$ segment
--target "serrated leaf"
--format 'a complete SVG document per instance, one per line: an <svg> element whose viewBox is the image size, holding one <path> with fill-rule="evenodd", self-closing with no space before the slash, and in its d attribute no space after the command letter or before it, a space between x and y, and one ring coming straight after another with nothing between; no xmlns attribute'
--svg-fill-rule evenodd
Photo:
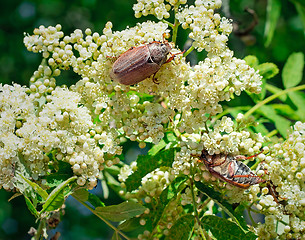
<svg viewBox="0 0 305 240"><path fill-rule="evenodd" d="M259 62L258 58L256 56L252 55L249 55L247 56L243 59L247 62L245 63L251 67L256 69L256 66L258 66Z"/></svg>
<svg viewBox="0 0 305 240"><path fill-rule="evenodd" d="M48 198L49 194L48 196L48 193L37 184L27 179L23 176L19 174L19 176L31 186L35 192L41 196L44 201Z"/></svg>
<svg viewBox="0 0 305 240"><path fill-rule="evenodd" d="M64 191L62 190L55 195L57 196L53 198L52 201L50 201L48 205L46 205L48 207L44 207L45 205L43 205L44 210L44 212L49 212L54 211L60 208L61 208L64 203L65 200L64 195Z"/></svg>
<svg viewBox="0 0 305 240"><path fill-rule="evenodd" d="M84 202L88 201L89 197L89 193L88 190L87 190L83 188L79 189L77 189L77 190L73 192L72 196L83 202Z"/></svg>
<svg viewBox="0 0 305 240"><path fill-rule="evenodd" d="M64 196L63 191L66 186L68 186L69 183L77 179L77 178L78 177L74 176L65 181L59 185L51 192L46 200L46 201L42 208L41 213L52 211L59 209L62 205L64 201Z"/></svg>
<svg viewBox="0 0 305 240"><path fill-rule="evenodd" d="M220 193L215 191L212 187L206 185L200 182L195 182L195 186L204 194L209 197L226 212L239 227L245 232L249 231L246 223L243 217L235 212L232 206L224 199L223 198Z"/></svg>
<svg viewBox="0 0 305 240"><path fill-rule="evenodd" d="M281 9L281 1L279 0L268 0L267 9L267 19L266 19L264 35L265 39L265 47L268 47L270 44L272 40L276 27L280 15Z"/></svg>
<svg viewBox="0 0 305 240"><path fill-rule="evenodd" d="M174 157L175 149L171 148L171 149L164 150L160 152L153 156L149 155L139 155L137 161L137 170L127 178L125 182L127 190L129 192L133 190L138 188L141 184L141 181L144 176L157 168L162 167L171 167L174 160Z"/></svg>
<svg viewBox="0 0 305 240"><path fill-rule="evenodd" d="M234 223L226 219L211 215L207 215L209 216L204 216L201 221L203 225L207 231L211 231L213 235L216 239L227 240L255 240L257 237L254 233L250 232L245 233L241 228Z"/></svg>
<svg viewBox="0 0 305 240"><path fill-rule="evenodd" d="M302 81L304 65L304 55L301 51L297 53L292 53L288 58L283 68L282 75L283 84L286 89L289 88L296 86Z"/></svg>
<svg viewBox="0 0 305 240"><path fill-rule="evenodd" d="M35 217L36 218L38 218L39 214L34 206L30 200L30 199L25 196L24 196L26 204L29 210Z"/></svg>
<svg viewBox="0 0 305 240"><path fill-rule="evenodd" d="M79 201L83 202L87 202L91 203L91 204L94 208L99 207L104 207L105 205L100 199L99 197L89 192L87 189L81 188L82 189L77 189L77 190L73 192L72 196L78 200Z"/></svg>
<svg viewBox="0 0 305 240"><path fill-rule="evenodd" d="M139 226L141 226L139 222L140 219L136 217L132 218L121 223L118 227L118 229L123 231L125 232L129 232L139 228Z"/></svg>
<svg viewBox="0 0 305 240"><path fill-rule="evenodd" d="M103 207L98 207L94 210L96 214L100 215L102 217L114 222L118 222L132 218L143 213L145 213L144 212L146 208L140 204L135 202L129 201L116 205L114 205Z"/></svg>
<svg viewBox="0 0 305 240"><path fill-rule="evenodd" d="M192 232L194 225L195 220L193 215L189 214L181 217L177 220L171 228L170 227L169 233L165 238L165 240L170 240L185 239L189 239L189 237Z"/></svg>
<svg viewBox="0 0 305 240"><path fill-rule="evenodd" d="M263 76L264 79L269 79L273 77L279 73L279 70L277 66L273 63L263 63L259 65L254 69L259 70L259 74Z"/></svg>
<svg viewBox="0 0 305 240"><path fill-rule="evenodd" d="M262 106L261 106L259 110L263 115L274 123L276 128L282 136L286 138L287 134L287 130L290 129L291 123L290 121L283 117L277 114L276 111L270 106L264 105Z"/></svg>
<svg viewBox="0 0 305 240"><path fill-rule="evenodd" d="M92 204L95 208L98 207L104 207L105 205L98 196L95 195L91 193L89 193L88 202Z"/></svg>

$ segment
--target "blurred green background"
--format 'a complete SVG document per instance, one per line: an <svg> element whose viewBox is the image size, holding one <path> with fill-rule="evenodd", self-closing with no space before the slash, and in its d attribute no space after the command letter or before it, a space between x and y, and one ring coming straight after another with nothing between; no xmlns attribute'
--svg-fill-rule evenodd
<svg viewBox="0 0 305 240"><path fill-rule="evenodd" d="M24 33L32 34L33 30L41 25L46 26L60 24L65 34L69 34L76 29L83 29L89 28L101 34L106 21L112 21L114 30L122 30L128 26L132 27L139 21L144 21L148 19L155 20L152 16L139 19L134 18L132 8L136 0L86 0L70 1L52 0L32 1L13 0L2 2L0 12L0 83L8 84L17 83L28 86L30 77L37 68L41 60L41 56L27 51L23 44ZM281 69L289 55L293 52L305 51L304 29L302 23L302 19L298 14L292 1L282 0L282 9L273 39L268 47L264 46L265 39L264 34L267 0L227 0L223 2L225 6L221 11L224 16L232 18L237 25L240 32L249 28L253 20L253 16L243 10L247 7L253 9L258 18L258 24L250 31L242 36L238 34L231 34L229 45L234 52L236 57L242 58L249 54L256 55L261 62L273 62ZM68 239L81 240L92 239L97 240L110 239L112 234L111 230L88 211L80 206L72 198L67 200L64 219L56 229L62 233L61 239ZM0 189L0 239L31 239L27 232L31 226L36 227L35 220L27 209L23 198L17 198L8 203L8 199L14 194ZM187 33L180 28L178 35L178 45L182 49L187 38ZM115 204L121 201L118 195L112 191L109 199L103 201L108 204ZM69 86L77 77L73 75L66 75L63 82ZM280 74L272 79L272 84L282 87ZM132 153L129 161L133 159L139 151L134 145L129 148ZM102 198L102 191L100 185L93 191ZM202 53L192 57L199 60L205 55Z"/></svg>

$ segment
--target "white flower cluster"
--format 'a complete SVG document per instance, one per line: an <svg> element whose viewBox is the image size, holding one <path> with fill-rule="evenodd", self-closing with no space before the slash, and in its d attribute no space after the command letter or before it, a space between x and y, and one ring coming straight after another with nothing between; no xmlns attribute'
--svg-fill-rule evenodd
<svg viewBox="0 0 305 240"><path fill-rule="evenodd" d="M172 5L173 7L177 7L182 4L186 4L187 0L165 0L167 1L161 0L153 0L155 1L149 0L138 0L138 1L135 5L134 3L133 9L135 12L135 17L139 18L143 15L144 16L146 16L150 14L154 15L157 19L161 20L164 18L168 18L170 17L170 13L168 12L172 9Z"/></svg>
<svg viewBox="0 0 305 240"><path fill-rule="evenodd" d="M30 90L17 85L12 86L6 85L0 87L0 103L1 107L0 130L1 135L0 140L0 159L1 171L0 186L11 190L14 186L14 175L22 170L27 169L33 179L37 180L39 176L44 176L49 170L50 159L48 154L53 154L57 160L62 160L70 163L75 174L79 177L77 181L79 185L84 185L88 179L89 188L94 187L100 170L103 169L104 153L109 153L109 144L114 151L113 155L121 153L121 149L117 145L112 135L107 132L101 132L99 141L91 137L90 130L95 128L87 107L80 105L81 95L64 88L56 88L48 98L48 102L42 102L35 101L35 94L27 95Z"/></svg>
<svg viewBox="0 0 305 240"><path fill-rule="evenodd" d="M26 93L27 89L16 84L12 86L0 84L0 186L8 190L14 188L14 182L15 166L19 160L19 151L24 149L26 146L28 141L19 137L16 132L16 129L20 129L24 123L28 122L32 122L33 119L35 119L35 110L33 102L33 96L29 96Z"/></svg>
<svg viewBox="0 0 305 240"><path fill-rule="evenodd" d="M219 14L214 13L215 8L219 8L221 5L221 1L195 1L195 6L190 6L189 8L185 8L181 11L176 14L176 18L177 18L184 29L190 28L191 30L189 37L194 40L193 47L200 51L205 50L210 53L211 52L218 54L222 52L227 48L226 43L229 35L233 29L231 23L225 18L221 18Z"/></svg>
<svg viewBox="0 0 305 240"><path fill-rule="evenodd" d="M271 193L267 188L262 190L263 195L260 198L257 208L262 211L267 215L265 224L260 224L257 229L259 236L263 239L268 239L278 237L281 239L303 239L305 232L305 187L304 183L305 177L305 123L297 122L294 126L293 132L289 136L285 142L281 144L277 143L271 149L270 155L265 158L265 163L264 167L267 171L267 175L272 182L274 188ZM281 221L282 224L285 224L283 233L278 233L276 230L277 221ZM286 220L282 220L283 215L289 216Z"/></svg>
<svg viewBox="0 0 305 240"><path fill-rule="evenodd" d="M190 38L194 39L193 47L199 51L205 49L208 53L205 60L192 67L179 54L172 62L162 65L155 77L160 84L156 84L149 78L132 87L123 85L111 80L109 73L112 67L113 59L131 48L155 41L163 41L163 34L169 32L168 25L162 22L155 23L148 21L122 31L112 31L112 25L109 21L103 30L103 34L93 33L88 28L84 33L78 29L71 34L65 36L60 25L46 28L42 26L34 30L34 35L25 35L24 42L28 50L41 53L44 59L31 79L30 96L39 106L32 111L38 116L31 121L22 122L23 131L17 131L20 138L34 138L22 149L32 161L44 160L39 163L34 162L31 168L36 178L45 174L49 160L46 153L53 152L58 160L63 160L70 163L75 174L79 176L78 182L81 186L88 181L93 186L99 171L103 168L103 161L108 167L120 160L115 156L121 154L120 142L126 137L132 141L140 141L140 147L145 147L145 142L159 143L168 128L182 133L181 151L176 157L171 174L188 173L194 164L191 155L206 149L212 154L219 152L252 154L260 149L262 140L261 136L252 137L247 131L234 130L232 119L224 118L216 123L211 129L204 129L209 116L222 112L221 101L230 101L232 94L238 95L245 90L256 93L260 91L261 77L242 60L234 58L232 53L226 46L228 36L232 29L231 23L213 12L221 6L221 0L195 1L195 5L182 6L186 1L143 0L134 5L136 16L151 14L155 15L160 19L168 17L170 9L174 8L176 18L183 28L191 28ZM80 75L80 80L68 89L56 87L56 77L60 75L62 70L69 69ZM171 53L182 52L173 46ZM39 130L31 131L35 125Z"/></svg>

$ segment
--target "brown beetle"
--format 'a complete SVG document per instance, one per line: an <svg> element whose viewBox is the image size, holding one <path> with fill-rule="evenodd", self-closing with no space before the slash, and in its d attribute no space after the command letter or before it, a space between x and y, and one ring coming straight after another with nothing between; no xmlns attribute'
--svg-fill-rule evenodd
<svg viewBox="0 0 305 240"><path fill-rule="evenodd" d="M169 62L173 59L175 55L180 54L180 53L175 54L171 54L171 56L167 61L167 57L170 53L171 47L167 41L163 43L158 41L154 41L145 45L132 48L120 55L113 65L112 69L110 73L110 77L115 80L122 84L127 85L132 85L142 81L154 74L155 75L163 64ZM155 79L152 80L156 83Z"/></svg>
<svg viewBox="0 0 305 240"><path fill-rule="evenodd" d="M203 151L201 156L199 159L204 162L205 166L212 175L218 178L235 186L245 189L249 188L250 186L258 183L265 182L265 180L258 176L254 174L248 166L237 160L241 159L245 160L254 157L258 155L258 154L248 157L240 155L235 156L222 154L218 154L210 155Z"/></svg>

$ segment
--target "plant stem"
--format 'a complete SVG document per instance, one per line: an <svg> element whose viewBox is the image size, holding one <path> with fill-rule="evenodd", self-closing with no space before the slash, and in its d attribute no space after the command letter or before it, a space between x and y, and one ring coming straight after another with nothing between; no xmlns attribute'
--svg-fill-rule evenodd
<svg viewBox="0 0 305 240"><path fill-rule="evenodd" d="M270 102L275 99L284 94L287 94L289 92L297 91L305 89L305 85L301 85L299 86L287 89L270 96L262 101L258 103L253 107L246 113L245 113L244 117L247 118L254 112L259 108L264 105Z"/></svg>
<svg viewBox="0 0 305 240"><path fill-rule="evenodd" d="M73 196L74 198L82 204L95 215L103 221L111 228L117 233L118 233L123 237L128 240L130 240L130 238L123 233L114 226L108 221L101 216L97 214L95 210L92 208L86 203L77 198L78 197Z"/></svg>
<svg viewBox="0 0 305 240"><path fill-rule="evenodd" d="M176 43L178 28L180 24L178 20L177 20L175 16L173 16L175 17L174 24L172 28L173 28L173 31L172 42L176 44ZM176 6L174 10L174 14L176 15L177 11L178 13L178 7L180 6Z"/></svg>
<svg viewBox="0 0 305 240"><path fill-rule="evenodd" d="M265 136L269 138L273 136L279 132L277 131L279 130L275 129L274 130L270 132Z"/></svg>
<svg viewBox="0 0 305 240"><path fill-rule="evenodd" d="M185 57L189 54L194 50L194 47L192 46L189 48L188 49L183 55L183 57Z"/></svg>
<svg viewBox="0 0 305 240"><path fill-rule="evenodd" d="M191 191L193 204L195 216L197 222L199 227L199 229L202 239L206 240L206 238L202 228L200 218L199 220L199 215L197 209L197 205L195 199L194 189L193 178L190 178L191 184L191 188L190 186Z"/></svg>
<svg viewBox="0 0 305 240"><path fill-rule="evenodd" d="M174 28L174 24L173 24L168 21L164 19L162 19L162 23L163 22L167 24L172 28Z"/></svg>
<svg viewBox="0 0 305 240"><path fill-rule="evenodd" d="M250 107L248 106L237 106L239 107L229 108L225 109L224 111L216 115L213 119L215 121L228 114L230 114L231 111L232 113L232 110L245 110L243 111L249 110Z"/></svg>
<svg viewBox="0 0 305 240"><path fill-rule="evenodd" d="M39 224L37 231L34 237L34 240L39 240L44 238L42 238L43 232L44 227L45 229L46 220L45 218L41 218Z"/></svg>

